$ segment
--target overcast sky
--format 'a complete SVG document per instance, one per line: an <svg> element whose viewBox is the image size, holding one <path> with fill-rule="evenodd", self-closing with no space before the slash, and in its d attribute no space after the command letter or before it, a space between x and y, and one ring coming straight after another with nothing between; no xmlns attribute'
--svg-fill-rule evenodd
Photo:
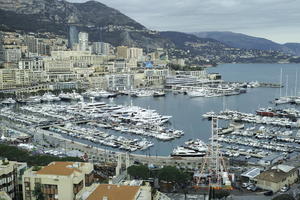
<svg viewBox="0 0 300 200"><path fill-rule="evenodd" d="M137 21L150 29L157 30L166 30L188 32L213 31L230 31L248 34L254 36L263 37L280 43L291 42L300 42L300 0L97 0L103 3L118 10ZM87 0L68 0L75 2L84 2Z"/></svg>

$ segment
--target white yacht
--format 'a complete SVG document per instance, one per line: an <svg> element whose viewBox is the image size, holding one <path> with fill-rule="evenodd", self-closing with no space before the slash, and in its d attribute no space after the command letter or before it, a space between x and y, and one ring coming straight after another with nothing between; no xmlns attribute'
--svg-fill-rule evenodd
<svg viewBox="0 0 300 200"><path fill-rule="evenodd" d="M39 96L33 96L29 97L27 99L21 100L21 102L28 103L40 103L41 101L41 97Z"/></svg>
<svg viewBox="0 0 300 200"><path fill-rule="evenodd" d="M188 90L187 95L190 97L204 97L206 95L206 91L203 89L197 89L189 91Z"/></svg>
<svg viewBox="0 0 300 200"><path fill-rule="evenodd" d="M61 92L59 95L59 98L61 98L61 100L65 100L69 101L72 100L77 101L82 99L83 97L79 94L74 91L72 92L74 93L65 93Z"/></svg>
<svg viewBox="0 0 300 200"><path fill-rule="evenodd" d="M162 97L166 95L167 94L163 91L156 91L153 93L153 97Z"/></svg>
<svg viewBox="0 0 300 200"><path fill-rule="evenodd" d="M103 90L97 92L99 97L102 98L108 98L117 96L117 94Z"/></svg>
<svg viewBox="0 0 300 200"><path fill-rule="evenodd" d="M138 93L137 94L138 97L146 97L153 96L154 92L152 91L148 91L144 90L146 91L141 91Z"/></svg>
<svg viewBox="0 0 300 200"><path fill-rule="evenodd" d="M46 93L41 97L41 101L45 102L60 101L61 99L61 98L51 93Z"/></svg>
<svg viewBox="0 0 300 200"><path fill-rule="evenodd" d="M0 103L5 104L15 104L16 102L14 99L10 98L4 100Z"/></svg>
<svg viewBox="0 0 300 200"><path fill-rule="evenodd" d="M205 153L201 152L197 152L197 151L190 149L186 149L188 148L180 146L176 148L175 148L172 153L171 156L176 157L174 156L185 157L201 157L205 156Z"/></svg>
<svg viewBox="0 0 300 200"><path fill-rule="evenodd" d="M274 103L277 104L286 104L291 102L293 100L289 97L281 97L279 98L274 100Z"/></svg>
<svg viewBox="0 0 300 200"><path fill-rule="evenodd" d="M207 152L208 148L206 144L206 142L205 144L202 140L198 139L194 139L196 140L190 140L184 143L186 144L188 149L190 149L194 150L198 152L201 152L205 154Z"/></svg>

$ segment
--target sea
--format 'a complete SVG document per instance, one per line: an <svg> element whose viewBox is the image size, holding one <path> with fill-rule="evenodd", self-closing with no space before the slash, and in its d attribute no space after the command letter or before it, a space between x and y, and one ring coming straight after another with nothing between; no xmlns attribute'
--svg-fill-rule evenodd
<svg viewBox="0 0 300 200"><path fill-rule="evenodd" d="M151 97L146 97L134 98L127 96L120 96L112 100L103 100L109 103L128 105L134 105L150 109L155 109L159 113L163 115L171 115L172 117L168 126L175 129L183 130L186 133L181 138L165 142L152 138L147 138L155 143L149 150L133 152L133 153L156 156L168 156L175 147L182 145L188 140L198 138L208 143L211 136L211 122L202 118L203 114L210 111L218 112L225 109L237 110L242 112L253 113L260 107L268 107L272 106L271 101L280 96L280 88L249 88L245 94L233 96L219 97L212 97L208 98L202 97L190 98L189 96L181 94L175 95L170 92L164 97L155 98ZM300 64L222 64L218 66L206 70L210 73L220 73L223 80L228 81L248 82L255 81L270 83L280 83L281 76L284 87L281 91L282 96L289 95L299 95L300 89ZM140 138L141 136L126 134L121 134L115 131L107 131L116 135L122 135L131 138ZM220 121L219 126L226 126L228 122ZM298 108L294 105L287 105Z"/></svg>
<svg viewBox="0 0 300 200"><path fill-rule="evenodd" d="M185 134L180 138L169 141L160 141L154 138L144 137L148 140L153 141L154 145L146 150L139 150L132 153L137 154L156 156L169 156L175 147L183 145L187 141L193 139L200 139L205 142L210 142L211 132L211 122L202 117L203 114L211 111L218 112L225 109L235 110L250 113L254 113L258 108L265 107L276 106L270 102L279 97L281 92L282 96L300 95L300 64L221 64L216 67L208 68L207 73L220 73L224 81L247 82L257 81L267 83L280 83L281 78L284 88L248 88L247 93L233 96L219 97L199 97L191 98L187 95L179 94L176 95L169 91L165 97L139 97L121 96L111 99L103 99L99 100L110 104L125 105L133 105L142 107L148 109L153 109L162 115L171 115L172 117L166 127L183 130ZM123 136L127 138L143 138L143 136L131 134L121 133L117 131L106 129L101 130L117 136ZM86 140L76 139L83 143L99 147L107 150L118 151L116 149L92 143ZM219 126L222 127L227 126L229 122L220 119ZM300 110L300 106L294 105L282 105L279 107L294 107ZM65 135L63 136L72 139Z"/></svg>

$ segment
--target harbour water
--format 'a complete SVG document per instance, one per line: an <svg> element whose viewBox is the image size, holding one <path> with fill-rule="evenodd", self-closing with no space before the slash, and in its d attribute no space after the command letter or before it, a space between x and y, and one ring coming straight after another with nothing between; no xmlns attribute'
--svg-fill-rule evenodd
<svg viewBox="0 0 300 200"><path fill-rule="evenodd" d="M103 98L99 101L103 101L108 104L125 105L131 105L139 106L146 109L153 109L162 115L172 116L167 126L174 129L183 130L185 134L181 137L170 141L165 141L159 140L153 137L122 133L118 131L110 129L98 128L102 131L112 135L133 139L147 139L155 144L146 150L137 150L133 152L136 154L168 156L175 147L182 145L187 141L191 139L200 139L205 142L209 142L209 138L211 134L211 126L210 121L203 119L202 114L212 111L217 113L222 110L227 109L254 114L257 109L263 107L276 106L270 103L274 98L279 97L280 92L280 88L260 88L248 88L247 93L232 96L210 97L191 97L187 95L179 94L174 94L170 91L163 97L141 97L119 96L115 98ZM295 64L225 64L217 67L208 69L209 72L216 72L220 73L225 81L230 81L247 82L256 81L268 83L279 83L280 79L280 72L282 67L283 75L283 83L285 87L281 89L282 95L295 95L300 88L300 81L296 81L297 70L300 66ZM116 151L116 148L108 147L101 144L96 144L84 139L76 139L70 136L64 135L63 136L73 140L79 140L83 143L90 145L94 145L104 149ZM220 120L219 124L224 127L228 122ZM279 107L299 107L295 105L282 105ZM66 104L66 102L58 102L55 104ZM89 125L82 124L81 126L89 127ZM288 78L288 87L285 86Z"/></svg>
<svg viewBox="0 0 300 200"><path fill-rule="evenodd" d="M116 104L129 105L131 104L143 107L157 110L160 114L173 116L170 121L171 122L170 126L177 129L185 131L185 135L178 139L166 142L158 141L155 139L150 139L156 144L148 150L143 152L135 152L137 153L151 155L169 155L176 146L183 145L185 141L194 138L199 138L208 143L211 132L210 122L206 120L202 119L202 114L211 111L219 112L225 108L246 112L253 113L260 107L267 107L273 105L269 102L279 95L279 88L250 88L246 94L237 95L233 96L205 98L203 97L191 98L186 95L174 95L170 92L164 97L155 98L151 97L146 97L134 98L127 96L120 96L112 101ZM296 73L297 69L300 69L300 65L298 64L224 64L208 70L210 72L217 72L221 74L223 79L227 81L254 81L279 83L280 79L280 69L283 68L283 82L285 86L287 75L289 81L287 95L294 95L295 91ZM282 95L286 94L286 88L282 88ZM299 80L297 86L299 92L300 87L300 80ZM105 100L106 102L111 103L110 100ZM300 70L298 76L300 78ZM224 122L220 122L221 126Z"/></svg>

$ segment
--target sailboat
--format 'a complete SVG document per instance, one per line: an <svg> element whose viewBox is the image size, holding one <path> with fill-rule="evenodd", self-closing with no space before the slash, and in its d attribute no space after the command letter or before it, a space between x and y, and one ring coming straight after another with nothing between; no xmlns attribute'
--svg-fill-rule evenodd
<svg viewBox="0 0 300 200"><path fill-rule="evenodd" d="M294 100L295 104L300 104L300 96L298 96L297 88L298 89L297 87L298 83L298 70L297 68L296 73L295 88L294 95L295 93L295 97Z"/></svg>
<svg viewBox="0 0 300 200"><path fill-rule="evenodd" d="M280 87L280 97L274 100L275 105L284 104L290 103L292 100L292 98L287 96L288 86L288 74L286 77L286 96L282 96L282 87ZM280 86L282 86L282 69L281 67L280 80Z"/></svg>

